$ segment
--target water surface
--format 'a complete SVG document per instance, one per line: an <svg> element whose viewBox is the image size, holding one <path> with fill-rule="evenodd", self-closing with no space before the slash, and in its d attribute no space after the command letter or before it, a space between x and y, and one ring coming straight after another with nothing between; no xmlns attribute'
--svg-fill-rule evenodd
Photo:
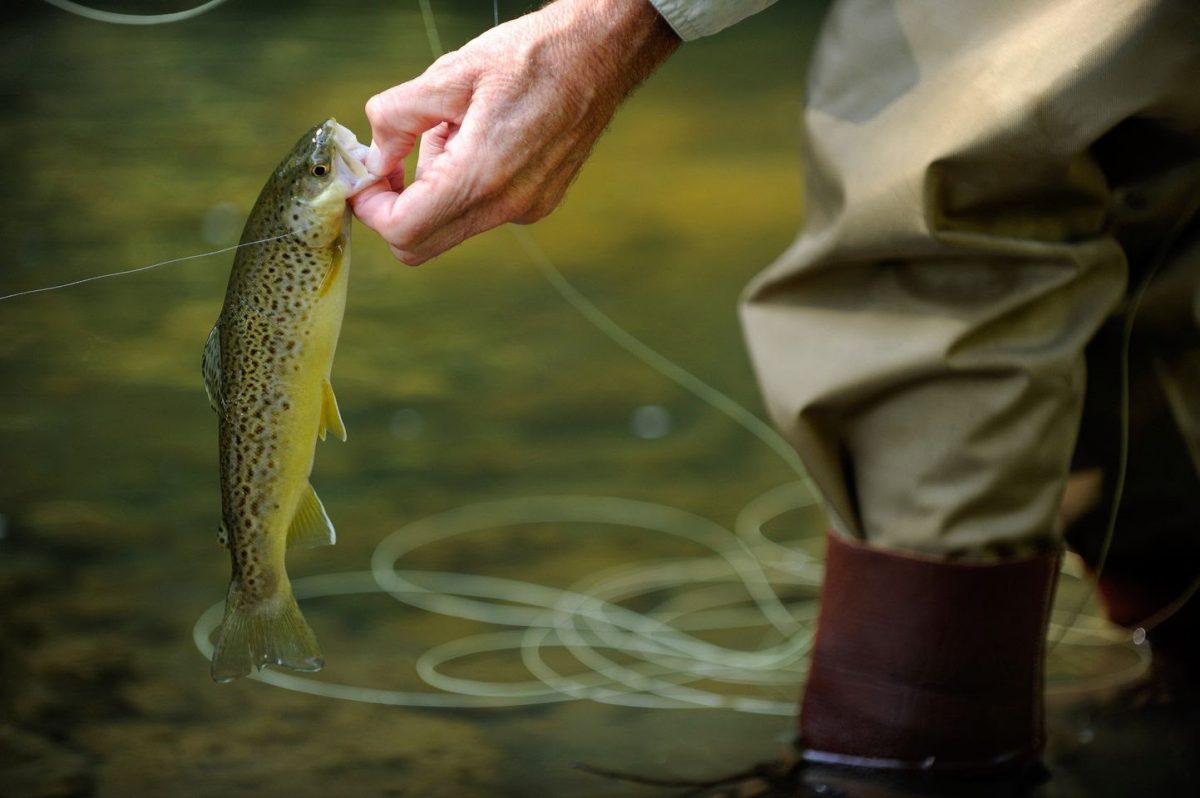
<svg viewBox="0 0 1200 798"><path fill-rule="evenodd" d="M648 710L577 701L530 708L441 710L375 706L297 694L249 680L217 686L191 640L192 623L225 592L228 556L217 544L216 426L199 381L200 349L220 307L231 254L0 304L0 749L5 795L208 795L635 796L653 791L582 774L571 767L578 761L660 775L709 776L773 756L790 739L791 718L709 710ZM730 526L749 500L795 477L762 442L602 336L556 294L510 235L496 230L415 271L397 264L370 231L357 227L349 303L333 377L350 441L320 445L313 480L340 532L336 548L291 554L288 569L297 576L364 570L376 545L399 526L467 504L533 495L600 494L663 504ZM151 28L106 27L36 4L23 4L0 35L8 179L0 220L7 256L0 268L1 294L232 245L265 177L302 130L331 115L367 138L362 105L372 93L420 72L432 58L416 2L268 3L235 0L189 23ZM623 108L559 212L532 231L565 275L621 326L756 413L759 401L738 333L734 304L741 286L789 243L803 213L796 136L804 63L820 4L784 3L722 36L687 46ZM622 562L697 555L697 547L626 527L541 523L508 527L419 553L413 565L525 579L559 587ZM330 664L320 679L398 690L431 690L412 670L419 652L484 626L422 613L378 594L305 602ZM452 48L491 24L491 3L435 2L443 44ZM509 656L457 664L463 677L529 678ZM772 528L783 537L820 541L818 513L786 514ZM1127 666L1119 650L1107 664L1063 660L1086 676ZM1083 795L1074 776L1053 780L1042 795ZM766 697L790 702L796 686L762 691ZM522 12L524 4L501 3L503 17Z"/></svg>

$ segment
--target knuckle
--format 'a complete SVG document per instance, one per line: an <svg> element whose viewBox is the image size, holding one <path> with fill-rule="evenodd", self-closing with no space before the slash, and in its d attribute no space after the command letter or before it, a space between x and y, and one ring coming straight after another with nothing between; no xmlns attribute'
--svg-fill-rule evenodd
<svg viewBox="0 0 1200 798"><path fill-rule="evenodd" d="M366 102L364 110L369 122L373 127L381 124L386 119L389 103L385 92L373 96Z"/></svg>
<svg viewBox="0 0 1200 798"><path fill-rule="evenodd" d="M425 70L424 75L431 76L448 71L461 59L461 55L458 50L449 50L436 58Z"/></svg>
<svg viewBox="0 0 1200 798"><path fill-rule="evenodd" d="M419 254L413 251L393 244L390 248L393 255L397 260L409 266L417 266L423 263L426 259Z"/></svg>
<svg viewBox="0 0 1200 798"><path fill-rule="evenodd" d="M546 186L529 184L520 188L514 195L512 221L522 224L528 224L541 220L547 216L557 207L561 200L563 192L557 186Z"/></svg>
<svg viewBox="0 0 1200 798"><path fill-rule="evenodd" d="M398 257L400 253L407 253L412 251L418 242L414 238L411 234L393 229L380 231L394 254Z"/></svg>
<svg viewBox="0 0 1200 798"><path fill-rule="evenodd" d="M497 205L499 220L503 222L512 222L521 220L529 211L532 206L531 202L528 198L520 196L514 191L500 199Z"/></svg>
<svg viewBox="0 0 1200 798"><path fill-rule="evenodd" d="M512 220L520 224L532 224L548 216L554 206L544 202L536 202L519 215Z"/></svg>
<svg viewBox="0 0 1200 798"><path fill-rule="evenodd" d="M370 117L378 116L384 109L386 105L386 101L383 92L372 96L368 99L365 105L366 114Z"/></svg>

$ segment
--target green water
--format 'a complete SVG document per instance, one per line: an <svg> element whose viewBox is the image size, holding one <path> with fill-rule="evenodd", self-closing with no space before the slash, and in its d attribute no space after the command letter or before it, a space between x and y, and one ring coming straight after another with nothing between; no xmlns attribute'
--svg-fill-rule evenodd
<svg viewBox="0 0 1200 798"><path fill-rule="evenodd" d="M251 681L215 686L191 640L192 623L224 593L229 562L214 538L218 514L215 423L199 381L200 348L221 304L231 254L0 304L0 755L0 795L635 796L651 792L576 772L576 761L661 775L710 776L770 757L790 739L791 719L711 710L651 711L578 701L537 708L452 711L373 706L300 695ZM600 335L556 294L505 230L483 235L419 270L400 266L367 229L357 227L349 302L333 376L350 441L320 445L313 480L339 530L338 546L289 556L294 576L365 570L376 545L400 525L468 503L542 494L609 495L679 507L728 526L750 499L795 477L764 444ZM0 32L7 172L1 217L0 295L232 245L266 175L302 129L332 115L367 139L362 105L372 93L419 73L432 59L416 2L291 2L285 14L266 2L234 0L195 21L156 28L106 27L27 2ZM734 305L741 286L790 242L803 213L796 138L804 63L821 4L784 3L722 36L686 46L620 113L561 209L532 232L566 277L625 329L756 413L760 403L738 331ZM628 529L542 525L506 530L422 553L417 565L530 579L561 587L596 570L632 560L695 554L695 547ZM479 624L418 613L379 595L306 602L329 663L320 678L398 690L427 690L411 667L420 650L478 630ZM491 3L435 3L443 44L452 48L491 24ZM819 540L822 521L812 512L784 516L785 535ZM462 665L462 674L528 679L511 660ZM520 13L525 4L501 3L502 17ZM637 432L648 406L657 424Z"/></svg>

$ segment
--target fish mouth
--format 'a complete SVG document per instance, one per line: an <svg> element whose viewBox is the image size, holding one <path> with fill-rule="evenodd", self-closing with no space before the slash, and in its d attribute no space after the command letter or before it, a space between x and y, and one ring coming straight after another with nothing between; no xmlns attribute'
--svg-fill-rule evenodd
<svg viewBox="0 0 1200 798"><path fill-rule="evenodd" d="M339 179L348 186L347 196L352 196L380 178L370 173L364 163L369 148L359 142L352 131L331 118L323 126L333 145L335 166Z"/></svg>

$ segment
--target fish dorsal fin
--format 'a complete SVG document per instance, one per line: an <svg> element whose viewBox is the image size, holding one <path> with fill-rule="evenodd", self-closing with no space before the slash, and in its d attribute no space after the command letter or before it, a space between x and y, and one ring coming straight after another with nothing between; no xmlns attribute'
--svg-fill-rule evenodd
<svg viewBox="0 0 1200 798"><path fill-rule="evenodd" d="M344 442L347 438L345 426L340 414L335 396L330 382L326 378L322 384L323 397L322 402L322 412L318 435L321 440L325 440L327 430L332 431L334 435Z"/></svg>
<svg viewBox="0 0 1200 798"><path fill-rule="evenodd" d="M211 406L214 411L220 413L221 379L221 361L219 324L215 324L209 334L204 347L202 359L202 372L205 389Z"/></svg>
<svg viewBox="0 0 1200 798"><path fill-rule="evenodd" d="M287 548L308 548L326 545L333 545L336 541L335 530L321 502L310 483L306 482L288 531L287 540Z"/></svg>

